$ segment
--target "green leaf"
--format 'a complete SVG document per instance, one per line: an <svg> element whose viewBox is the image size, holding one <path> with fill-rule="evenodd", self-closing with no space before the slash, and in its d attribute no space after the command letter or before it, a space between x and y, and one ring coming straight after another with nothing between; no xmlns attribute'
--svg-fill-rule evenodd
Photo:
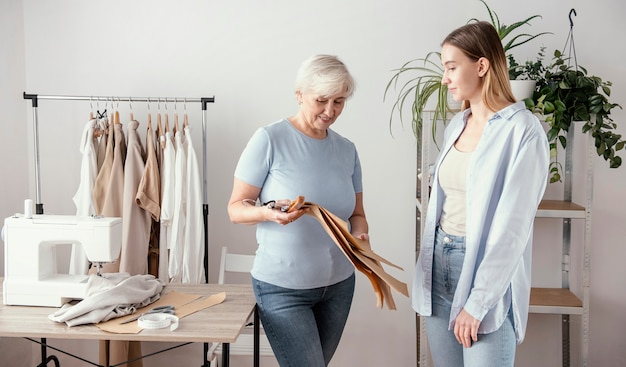
<svg viewBox="0 0 626 367"><path fill-rule="evenodd" d="M554 104L548 101L545 101L544 104L543 111L545 114L549 114L553 113L555 109Z"/></svg>
<svg viewBox="0 0 626 367"><path fill-rule="evenodd" d="M561 135L557 138L559 138L560 143L563 148L566 148L567 144L566 137L562 135Z"/></svg>
<svg viewBox="0 0 626 367"><path fill-rule="evenodd" d="M617 156L614 156L610 161L610 168L619 168L621 165L622 161L621 157Z"/></svg>

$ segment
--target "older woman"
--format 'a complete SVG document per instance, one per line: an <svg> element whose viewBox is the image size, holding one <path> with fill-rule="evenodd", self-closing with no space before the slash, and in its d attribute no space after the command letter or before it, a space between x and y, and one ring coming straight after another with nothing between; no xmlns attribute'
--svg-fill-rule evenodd
<svg viewBox="0 0 626 367"><path fill-rule="evenodd" d="M300 107L295 115L280 120L257 130L248 143L236 167L232 193L228 206L229 217L233 223L256 224L258 248L252 272L253 284L261 320L275 355L281 366L304 366L315 367L328 365L338 345L350 310L354 289L354 268L337 246L313 217L304 215L306 209L283 213L280 207L299 195L324 207L348 222L354 236L368 241L368 226L363 207L362 198L361 165L354 144L330 129L342 112L355 87L355 82L344 64L334 56L316 55L303 62L297 75L295 94Z"/></svg>

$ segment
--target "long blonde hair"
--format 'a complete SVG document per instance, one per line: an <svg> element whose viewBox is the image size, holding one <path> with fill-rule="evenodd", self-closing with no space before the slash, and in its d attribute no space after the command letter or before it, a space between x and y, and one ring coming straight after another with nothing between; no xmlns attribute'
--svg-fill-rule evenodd
<svg viewBox="0 0 626 367"><path fill-rule="evenodd" d="M482 98L483 102L487 108L493 111L497 111L508 105L505 101L512 103L517 102L512 92L509 80L508 68L505 53L501 41L495 28L489 22L481 21L467 24L451 32L443 41L441 45L448 44L457 47L469 58L475 61L483 57L490 61L490 68L484 77L484 81L482 91ZM462 107L464 109L469 107L469 101L465 100Z"/></svg>

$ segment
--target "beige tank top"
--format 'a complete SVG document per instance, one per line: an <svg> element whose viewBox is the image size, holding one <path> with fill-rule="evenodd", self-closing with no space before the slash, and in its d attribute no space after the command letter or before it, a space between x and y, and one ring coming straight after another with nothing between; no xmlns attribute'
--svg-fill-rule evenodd
<svg viewBox="0 0 626 367"><path fill-rule="evenodd" d="M463 152L459 151L453 146L444 158L439 169L439 181L444 193L444 198L442 211L439 224L444 232L453 235L464 236L466 229L466 194L467 172L468 163L472 152Z"/></svg>

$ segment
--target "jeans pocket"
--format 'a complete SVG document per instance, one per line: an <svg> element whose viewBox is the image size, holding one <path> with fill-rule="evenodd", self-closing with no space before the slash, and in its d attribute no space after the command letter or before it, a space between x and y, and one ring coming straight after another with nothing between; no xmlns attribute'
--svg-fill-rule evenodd
<svg viewBox="0 0 626 367"><path fill-rule="evenodd" d="M442 260L444 280L444 286L446 294L453 297L461 272L465 253L465 249L461 247L451 245L451 246L445 245L443 251L442 256Z"/></svg>

